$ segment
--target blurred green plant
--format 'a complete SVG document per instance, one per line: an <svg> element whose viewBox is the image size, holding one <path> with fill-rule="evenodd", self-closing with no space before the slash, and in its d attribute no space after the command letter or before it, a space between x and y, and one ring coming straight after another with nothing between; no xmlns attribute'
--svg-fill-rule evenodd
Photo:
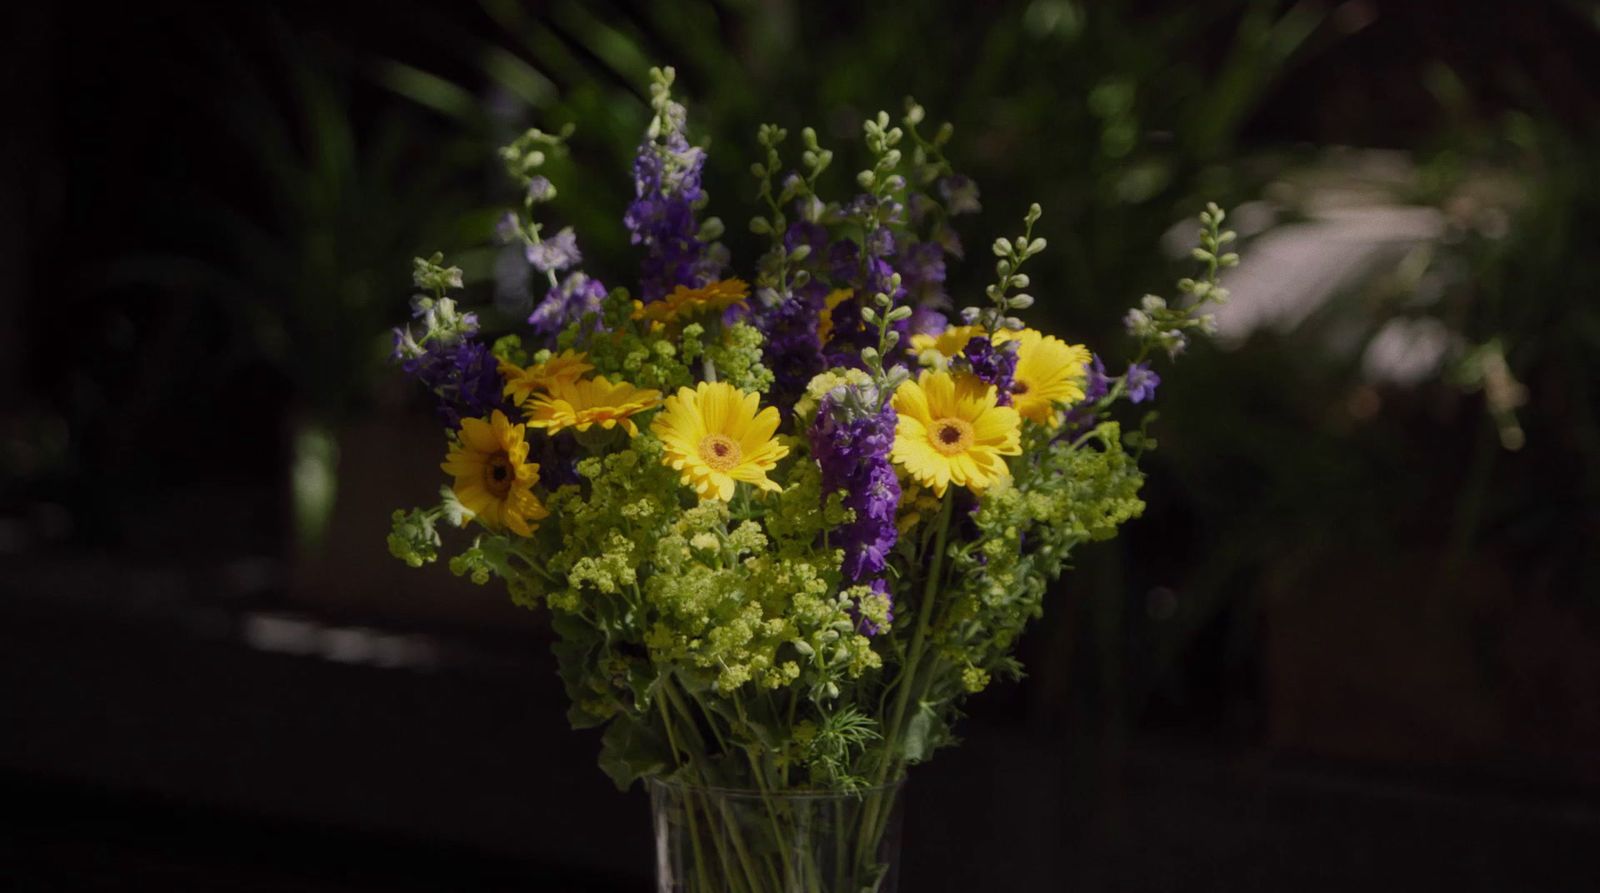
<svg viewBox="0 0 1600 893"><path fill-rule="evenodd" d="M206 183L171 183L167 207L173 218L170 250L124 257L112 269L112 280L204 293L224 312L229 332L217 351L222 379L251 364L265 364L288 381L291 397L285 435L291 454L288 484L295 541L305 550L318 548L334 509L339 426L370 401L388 349L387 326L407 292L403 271L420 244L455 246L474 239L489 218L472 215L472 192L462 184L462 163L477 163L477 144L449 135L424 139L425 115L391 103L358 118L351 75L334 49L296 36L271 11L253 14L270 53L264 59L228 39L226 30L203 28L208 76L181 82L185 100L218 125L215 135L243 187L223 193Z"/></svg>

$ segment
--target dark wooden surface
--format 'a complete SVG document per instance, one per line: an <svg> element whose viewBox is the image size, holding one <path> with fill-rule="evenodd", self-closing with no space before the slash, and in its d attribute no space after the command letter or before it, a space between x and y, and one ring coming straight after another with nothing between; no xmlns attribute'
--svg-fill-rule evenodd
<svg viewBox="0 0 1600 893"><path fill-rule="evenodd" d="M642 793L618 793L594 765L596 737L566 729L563 700L543 645L525 635L453 639L407 637L292 618L285 634L273 610L164 598L162 583L128 584L114 604L94 592L42 589L35 580L11 577L0 608L0 890L488 891L642 891L650 888L650 826ZM1600 807L1590 790L1492 777L1436 777L1418 768L1319 763L1258 750L1220 749L1149 734L1087 758L1058 733L985 720L981 703L963 730L967 742L916 771L908 788L903 890L1520 890L1591 889L1600 883ZM411 642L410 656L382 646Z"/></svg>

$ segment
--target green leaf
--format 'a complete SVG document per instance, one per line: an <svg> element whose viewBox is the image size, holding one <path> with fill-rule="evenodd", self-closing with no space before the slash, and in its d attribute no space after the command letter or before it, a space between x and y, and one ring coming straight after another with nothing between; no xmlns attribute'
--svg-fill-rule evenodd
<svg viewBox="0 0 1600 893"><path fill-rule="evenodd" d="M950 730L946 722L929 702L921 701L917 710L908 723L902 746L902 758L908 763L917 763L925 760L938 748L950 741Z"/></svg>
<svg viewBox="0 0 1600 893"><path fill-rule="evenodd" d="M599 766L624 791L638 778L665 773L672 760L669 748L654 729L627 715L618 715L603 734Z"/></svg>

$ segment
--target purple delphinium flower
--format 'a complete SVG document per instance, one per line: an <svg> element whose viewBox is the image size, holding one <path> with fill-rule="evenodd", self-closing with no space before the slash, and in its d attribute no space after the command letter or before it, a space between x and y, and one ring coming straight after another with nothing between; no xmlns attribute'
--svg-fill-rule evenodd
<svg viewBox="0 0 1600 893"><path fill-rule="evenodd" d="M529 242L525 247L525 252L528 262L541 272L559 272L581 263L582 258L572 227L565 227L552 236L537 243Z"/></svg>
<svg viewBox="0 0 1600 893"><path fill-rule="evenodd" d="M514 408L503 397L503 383L498 371L498 361L484 344L469 339L448 346L432 345L426 350L402 361L403 370L416 378L438 398L437 414L448 427L458 428L462 418L478 418L488 415L496 408L512 415Z"/></svg>
<svg viewBox="0 0 1600 893"><path fill-rule="evenodd" d="M793 253L795 249L803 245L811 250L806 263L813 263L824 256L829 240L827 229L822 224L800 219L789 225L785 232L783 241L786 251Z"/></svg>
<svg viewBox="0 0 1600 893"><path fill-rule="evenodd" d="M1056 439L1070 439L1087 430L1094 427L1098 420L1095 404L1109 393L1110 379L1107 375L1103 362L1098 355L1093 355L1092 360L1086 371L1085 397L1067 410L1061 430Z"/></svg>
<svg viewBox="0 0 1600 893"><path fill-rule="evenodd" d="M944 331L949 325L949 319L943 312L925 307L918 307L914 311L909 321L908 334L913 335L925 334L935 335Z"/></svg>
<svg viewBox="0 0 1600 893"><path fill-rule="evenodd" d="M937 184L938 192L944 200L948 212L951 216L982 211L979 200L979 191L976 183L968 177L957 174L941 178Z"/></svg>
<svg viewBox="0 0 1600 893"><path fill-rule="evenodd" d="M1131 403L1140 403L1154 398L1156 389L1161 380L1158 374L1146 364L1136 363L1129 366L1125 376L1126 392Z"/></svg>
<svg viewBox="0 0 1600 893"><path fill-rule="evenodd" d="M770 396L785 414L814 376L824 369L824 361L818 338L819 310L821 303L820 287L809 286L760 314L757 325L766 339L763 348L763 362L775 377Z"/></svg>
<svg viewBox="0 0 1600 893"><path fill-rule="evenodd" d="M549 490L568 484L579 484L582 480L576 469L577 461L588 454L578 443L570 430L547 436L533 436L534 432L529 429L527 440L530 446L528 460L539 464L539 483Z"/></svg>
<svg viewBox="0 0 1600 893"><path fill-rule="evenodd" d="M948 301L944 288L946 273L943 247L933 242L907 242L901 244L896 257L896 264L902 275L903 285L911 301L918 305L928 304L946 306Z"/></svg>
<svg viewBox="0 0 1600 893"><path fill-rule="evenodd" d="M961 354L966 360L975 376L996 388L998 405L1009 406L1013 403L1011 393L1017 363L1016 342L1012 341L995 345L985 336L972 337Z"/></svg>
<svg viewBox="0 0 1600 893"><path fill-rule="evenodd" d="M496 241L507 244L518 240L521 229L521 224L517 215L513 212L507 210L496 223L495 232Z"/></svg>
<svg viewBox="0 0 1600 893"><path fill-rule="evenodd" d="M1106 372L1103 360L1096 354L1092 354L1092 361L1087 370L1087 375L1084 403L1092 403L1100 400L1109 393L1110 379Z"/></svg>
<svg viewBox="0 0 1600 893"><path fill-rule="evenodd" d="M537 203L546 201L554 197L554 188L550 180L544 176L536 175L529 179L526 194L528 202Z"/></svg>
<svg viewBox="0 0 1600 893"><path fill-rule="evenodd" d="M891 280L894 270L887 260L867 254L864 259L859 246L848 240L840 240L830 247L828 265L831 279L837 286L851 288L855 294L831 310L832 334L824 350L826 365L861 368L860 352L865 347L878 345L878 334L875 327L867 326L860 313L876 294L889 293L897 303L904 303L906 288L892 289ZM898 361L909 344L909 318L892 323L901 336L896 350L885 358L886 364Z"/></svg>
<svg viewBox="0 0 1600 893"><path fill-rule="evenodd" d="M536 332L548 339L552 339L567 326L591 314L595 315L597 321L607 292L603 284L581 272L569 273L558 287L549 290L548 294L535 308L528 320Z"/></svg>
<svg viewBox="0 0 1600 893"><path fill-rule="evenodd" d="M695 207L704 195L701 182L705 151L689 145L681 133L673 132L661 143L647 141L639 147L634 166L636 197L627 210L624 221L630 231L632 244L644 245L647 253L641 264L640 297L646 303L660 299L677 286L701 287L719 278L727 262L727 251L719 244L701 241Z"/></svg>
<svg viewBox="0 0 1600 893"><path fill-rule="evenodd" d="M862 399L846 401L846 395L835 392L824 397L808 433L813 457L820 467L824 494L844 491L844 505L853 512L853 519L835 532L832 542L843 550L842 574L850 584L864 583L881 576L898 537L895 516L902 490L889 458L897 420L896 412L888 404L873 414L861 415L848 410L846 402L875 407L877 394L855 394Z"/></svg>

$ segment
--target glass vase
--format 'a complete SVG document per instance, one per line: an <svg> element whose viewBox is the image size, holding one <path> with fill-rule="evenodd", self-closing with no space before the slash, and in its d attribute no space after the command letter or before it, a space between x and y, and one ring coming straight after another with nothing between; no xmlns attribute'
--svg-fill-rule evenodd
<svg viewBox="0 0 1600 893"><path fill-rule="evenodd" d="M648 781L654 828L659 893L896 893L900 840L900 782L851 792L769 792L698 786L652 778Z"/></svg>

